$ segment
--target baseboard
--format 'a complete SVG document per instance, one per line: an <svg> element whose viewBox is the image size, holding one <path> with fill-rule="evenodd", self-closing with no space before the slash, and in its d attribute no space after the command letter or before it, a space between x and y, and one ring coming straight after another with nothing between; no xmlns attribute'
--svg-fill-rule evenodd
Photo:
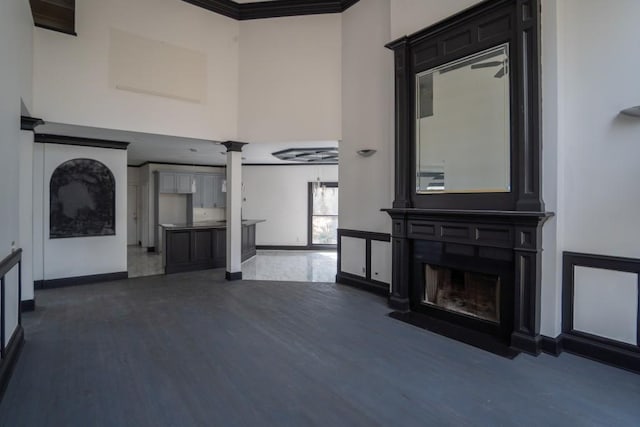
<svg viewBox="0 0 640 427"><path fill-rule="evenodd" d="M337 283L346 285L360 289L379 295L387 297L389 296L389 286L381 282L377 282L372 280L368 280L364 278L351 274L343 272L338 272L336 276L336 281Z"/></svg>
<svg viewBox="0 0 640 427"><path fill-rule="evenodd" d="M24 332L22 326L18 325L11 338L6 348L5 358L0 361L0 400L1 400L6 389L24 344Z"/></svg>
<svg viewBox="0 0 640 427"><path fill-rule="evenodd" d="M275 250L298 251L335 251L337 250L336 246L305 246L307 245L301 246L273 245L256 245L256 250Z"/></svg>
<svg viewBox="0 0 640 427"><path fill-rule="evenodd" d="M30 312L35 310L35 297L34 299L26 300L21 301L21 312Z"/></svg>
<svg viewBox="0 0 640 427"><path fill-rule="evenodd" d="M242 280L242 272L235 272L231 273L227 271L226 270L225 275L226 280L231 281Z"/></svg>
<svg viewBox="0 0 640 427"><path fill-rule="evenodd" d="M631 371L636 373L640 373L640 347L611 340L575 331L562 334L561 346L564 351L616 367Z"/></svg>
<svg viewBox="0 0 640 427"><path fill-rule="evenodd" d="M511 335L511 347L517 351L527 353L532 355L537 356L541 353L541 343L542 339L541 335L537 335L533 336L524 334L517 332L513 332Z"/></svg>
<svg viewBox="0 0 640 427"><path fill-rule="evenodd" d="M34 281L34 289L46 289L81 285L104 282L127 279L128 277L128 272L124 271L120 272L83 276L46 280L42 280Z"/></svg>
<svg viewBox="0 0 640 427"><path fill-rule="evenodd" d="M559 337L553 338L545 336L541 336L540 347L541 351L548 354L558 357L563 351L562 346L562 335L557 336Z"/></svg>

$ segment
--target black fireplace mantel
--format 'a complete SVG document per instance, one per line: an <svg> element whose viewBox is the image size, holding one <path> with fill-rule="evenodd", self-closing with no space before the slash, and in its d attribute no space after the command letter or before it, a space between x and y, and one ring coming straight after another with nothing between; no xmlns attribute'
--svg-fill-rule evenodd
<svg viewBox="0 0 640 427"><path fill-rule="evenodd" d="M459 252L474 262L497 260L510 262L513 280L513 330L506 344L515 350L536 354L540 352L540 317L542 224L554 214L546 212L542 194L541 103L540 82L540 0L486 0L432 26L388 44L388 48L394 51L395 69L395 196L392 209L382 209L392 217L392 257L393 267L390 306L398 311L411 312L411 286L417 286L415 249L424 246L420 241L442 247L442 251ZM415 191L416 163L416 74L504 43L509 43L512 58L510 76L511 171L509 191L498 193L462 193L420 194Z"/></svg>

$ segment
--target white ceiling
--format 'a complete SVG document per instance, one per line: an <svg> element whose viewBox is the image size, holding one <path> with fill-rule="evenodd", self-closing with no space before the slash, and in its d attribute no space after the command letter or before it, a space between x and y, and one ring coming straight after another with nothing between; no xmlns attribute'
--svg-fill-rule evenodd
<svg viewBox="0 0 640 427"><path fill-rule="evenodd" d="M130 143L128 151L128 165L137 165L147 162L162 162L207 165L224 165L226 161L226 149L217 141L163 135L108 129L82 126L51 122L36 127L36 133L43 134L49 134L99 139L126 142ZM250 143L243 149L243 163L258 163L281 164L293 163L283 161L274 157L270 153L291 148L297 148L338 147L338 141L304 141L306 142Z"/></svg>

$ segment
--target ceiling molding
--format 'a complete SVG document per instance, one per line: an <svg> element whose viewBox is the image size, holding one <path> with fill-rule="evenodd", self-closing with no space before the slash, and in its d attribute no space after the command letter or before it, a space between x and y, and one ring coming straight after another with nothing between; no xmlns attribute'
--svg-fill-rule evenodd
<svg viewBox="0 0 640 427"><path fill-rule="evenodd" d="M66 145L84 146L98 148L116 149L123 150L127 150L129 143L127 142L116 141L90 138L85 138L63 135L41 134L36 133L34 137L34 142L38 143L42 143Z"/></svg>
<svg viewBox="0 0 640 427"><path fill-rule="evenodd" d="M30 5L35 26L45 29L76 36L75 27L75 0L58 0L54 1L48 0L29 0Z"/></svg>
<svg viewBox="0 0 640 427"><path fill-rule="evenodd" d="M21 116L21 130L34 131L35 131L35 128L39 125L44 124L44 121L41 119L28 116Z"/></svg>
<svg viewBox="0 0 640 427"><path fill-rule="evenodd" d="M256 2L239 4L231 0L182 0L189 3L236 20L244 20L261 19L281 17L336 13L341 13L359 1L360 0L278 0L263 2Z"/></svg>

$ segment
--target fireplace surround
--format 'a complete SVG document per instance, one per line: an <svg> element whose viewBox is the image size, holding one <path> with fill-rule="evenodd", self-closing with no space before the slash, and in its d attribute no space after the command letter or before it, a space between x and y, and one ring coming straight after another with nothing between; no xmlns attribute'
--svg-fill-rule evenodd
<svg viewBox="0 0 640 427"><path fill-rule="evenodd" d="M540 351L540 301L542 225L553 214L545 211L542 195L540 116L539 0L487 0L414 34L403 37L386 45L394 51L395 69L395 196L392 209L384 209L392 218L393 275L389 305L396 310L392 316L507 356L523 351L537 355ZM506 80L508 95L504 104L509 120L502 135L506 138L507 186L497 191L445 191L452 172L451 156L466 154L464 149L448 147L449 142L474 149L474 138L460 142L454 138L464 133L457 128L470 125L467 121L455 122L457 115L453 113L449 120L452 131L424 132L423 126L444 110L445 103L438 110L436 79L445 72L450 80L455 71L469 64L475 74L481 69L502 65L503 69L491 71L488 81ZM429 170L422 171L420 156L422 137L440 137L437 147L438 154L448 150L449 160L436 164L425 162ZM430 300L426 287L427 275L447 277L448 283L440 285L450 301L444 303ZM420 178L434 168L441 170L444 192L420 191ZM491 50L497 46L506 46L508 59L470 63L469 59ZM473 298L466 288L471 285L473 275L485 286L495 279L495 290L483 290ZM483 171L474 158L466 158L464 162L470 174ZM433 73L428 86L421 80ZM465 170L457 167L457 178ZM493 312L490 306L495 293ZM424 104L430 108L424 114ZM475 105L476 110L487 106Z"/></svg>

